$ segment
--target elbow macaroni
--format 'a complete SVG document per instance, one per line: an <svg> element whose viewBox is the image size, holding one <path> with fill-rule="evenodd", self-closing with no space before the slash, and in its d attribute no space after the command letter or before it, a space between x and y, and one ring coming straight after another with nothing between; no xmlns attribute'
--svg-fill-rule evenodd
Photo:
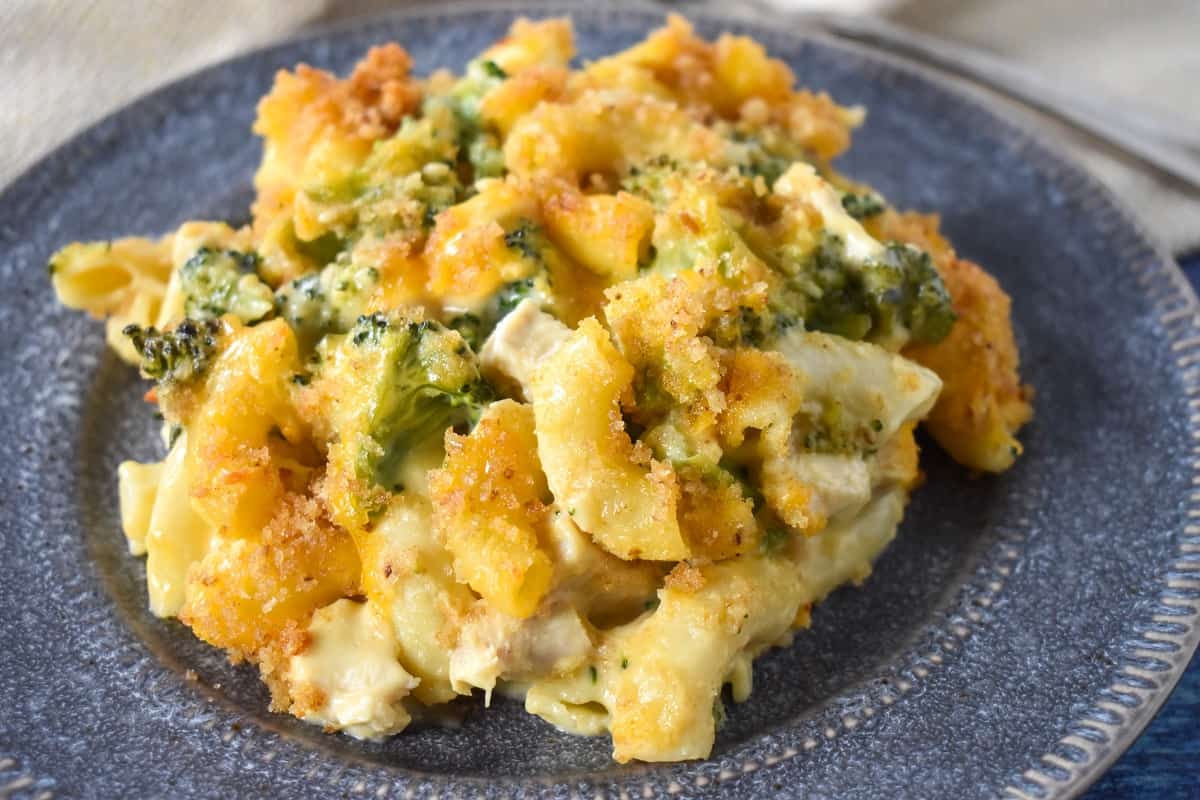
<svg viewBox="0 0 1200 800"><path fill-rule="evenodd" d="M50 262L54 287L62 303L107 319L109 344L154 377L169 449L161 463L124 462L118 470L121 522L131 553L146 556L149 605L156 616L178 617L205 641L258 665L272 693L272 708L359 738L402 732L415 710L479 690L524 692L526 710L571 733L611 736L617 761L705 758L714 743L724 685L740 703L751 694L753 658L807 626L811 607L843 583L861 583L894 534L920 470L913 429L922 422L953 456L974 469L1005 470L1021 449L1013 434L1030 416L1028 387L1020 386L1006 295L979 267L958 259L929 219L890 210L859 220L842 203L856 187L829 167L863 113L794 86L791 72L750 39L726 35L707 43L676 16L642 43L573 71L570 23L517 21L507 37L471 62L463 76L412 77L409 57L397 44L373 49L346 80L305 66L279 74L254 124L265 145L250 226L191 221L163 238L68 244ZM941 342L916 341L908 317L876 306L897 297L870 284L903 271L888 239L926 249L943 283L920 286L926 300L947 288L959 321ZM873 334L874 313L898 322ZM120 331L138 325L138 350Z"/></svg>
<svg viewBox="0 0 1200 800"><path fill-rule="evenodd" d="M156 241L140 238L124 238L106 242L75 243L60 250L51 261L49 267L54 288L59 300L68 307L85 311L94 316L106 318L106 340L115 352L128 363L138 364L138 356L121 332L127 325L134 324L145 326L158 324L172 269L170 257L172 237L168 236Z"/></svg>
<svg viewBox="0 0 1200 800"><path fill-rule="evenodd" d="M553 350L532 377L531 397L537 433L538 453L557 503L566 506L569 514L599 545L620 558L671 561L687 558L689 551L678 528L676 510L678 490L672 468L637 451L621 421L620 397L631 389L632 369L611 344L607 334L593 318L587 320Z"/></svg>

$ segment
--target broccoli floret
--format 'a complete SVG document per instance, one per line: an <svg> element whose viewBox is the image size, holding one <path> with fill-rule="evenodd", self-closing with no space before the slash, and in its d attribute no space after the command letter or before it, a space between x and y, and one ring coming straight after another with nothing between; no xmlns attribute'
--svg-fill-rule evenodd
<svg viewBox="0 0 1200 800"><path fill-rule="evenodd" d="M507 78L507 73L494 62L487 60L476 60L468 64L465 74L445 95L430 96L423 105L422 116L433 120L441 127L450 130L457 153L457 165L464 174L464 182L469 184L481 178L502 176L506 170L499 135L481 118L480 107L483 97Z"/></svg>
<svg viewBox="0 0 1200 800"><path fill-rule="evenodd" d="M439 212L462 201L467 196L455 162L456 145L437 141L435 132L442 126L454 129L454 122L424 120L405 122L394 137L378 144L363 166L357 190L350 200L355 226L368 226L377 231L431 229Z"/></svg>
<svg viewBox="0 0 1200 800"><path fill-rule="evenodd" d="M910 245L893 242L886 244L876 255L861 261L847 257L842 238L825 232L818 246L809 254L785 262L777 269L782 281L769 298L765 308L740 308L738 316L727 315L707 333L721 346L745 345L768 348L791 328L801 326L856 340L867 340L895 348L910 342L935 343L947 336L956 318L949 295L928 254Z"/></svg>
<svg viewBox="0 0 1200 800"><path fill-rule="evenodd" d="M766 156L749 164L738 165L738 170L741 175L749 178L762 177L768 188L790 167L792 162L778 157Z"/></svg>
<svg viewBox="0 0 1200 800"><path fill-rule="evenodd" d="M622 189L648 200L657 207L661 208L668 204L672 198L672 192L669 188L669 179L672 174L680 172L683 168L676 160L665 154L654 157L639 165L631 166L620 182Z"/></svg>
<svg viewBox="0 0 1200 800"><path fill-rule="evenodd" d="M536 271L533 276L513 281L503 285L491 298L488 307L484 312L484 321L489 331L523 300L529 298L538 299L539 287L539 279L548 280L548 267L544 253L548 243L540 226L529 219L520 219L514 228L505 233L504 239L506 246L518 253L534 265Z"/></svg>
<svg viewBox="0 0 1200 800"><path fill-rule="evenodd" d="M144 375L163 384L178 384L190 382L204 373L217 350L222 328L220 321L215 319L196 320L185 319L172 330L160 332L153 327L143 328L137 325L128 325L121 332L130 339L141 358L141 370Z"/></svg>
<svg viewBox="0 0 1200 800"><path fill-rule="evenodd" d="M458 203L465 198L466 193L452 165L442 162L431 162L422 169L422 180L420 186L411 191L410 195L421 203L423 208L422 227L428 230L434 227L437 215L446 209Z"/></svg>
<svg viewBox="0 0 1200 800"><path fill-rule="evenodd" d="M423 105L422 115L432 123L439 139L448 145L453 154L452 158L455 172L467 187L480 178L503 176L505 170L503 152L498 134L480 119L479 102L482 96L464 88L457 92L429 97ZM495 83L495 79L484 77L485 81ZM468 79L463 78L459 85L463 86Z"/></svg>
<svg viewBox="0 0 1200 800"><path fill-rule="evenodd" d="M497 177L501 177L505 171L503 151L499 148L499 141L495 134L484 132L470 138L467 145L467 161L471 166L474 179Z"/></svg>
<svg viewBox="0 0 1200 800"><path fill-rule="evenodd" d="M356 238L368 232L381 237L391 232L418 234L431 228L438 213L462 201L468 193L463 183L466 171L459 166L463 146L459 141L459 123L452 102L439 95L426 99L421 116L407 117L392 137L376 141L363 163L344 173L331 175L326 181L306 184L303 192L318 207L317 216L326 232L310 242L299 243L296 248L321 266L330 263L354 244Z"/></svg>
<svg viewBox="0 0 1200 800"><path fill-rule="evenodd" d="M797 161L814 162L813 155L776 127L759 129L736 128L728 134L731 142L730 156L740 174L749 178L762 177L768 188Z"/></svg>
<svg viewBox="0 0 1200 800"><path fill-rule="evenodd" d="M656 382L644 373L635 384L639 412L644 405L652 409L651 414L661 418L646 428L631 419L626 419L626 429L632 438L649 448L656 460L669 463L678 474L688 480L700 480L711 485L728 485L735 482L734 477L720 462L721 451L702 439L676 409L662 407L671 401L669 396L661 401L655 395L666 394Z"/></svg>
<svg viewBox="0 0 1200 800"><path fill-rule="evenodd" d="M508 76L507 72L494 61L490 60L485 60L481 62L480 66L484 73L493 78L500 80L505 80Z"/></svg>
<svg viewBox="0 0 1200 800"><path fill-rule="evenodd" d="M806 276L815 286L814 295L804 316L808 328L827 332L855 340L863 339L870 333L873 325L871 295L865 288L863 277L858 264L851 262L845 255L843 239L835 235L825 234L812 256L811 265Z"/></svg>
<svg viewBox="0 0 1200 800"><path fill-rule="evenodd" d="M886 245L880 256L859 264L850 264L845 257L844 244L839 237L826 235L815 253L812 276L820 289L820 295L806 316L807 326L853 339L885 339L891 337L900 326L907 330L909 340L928 343L940 341L947 335L956 318L949 295L927 254L911 246L894 242Z"/></svg>
<svg viewBox="0 0 1200 800"><path fill-rule="evenodd" d="M877 417L867 420L846 413L842 404L836 401L822 401L819 412L811 415L799 443L805 452L832 454L874 454L880 446L880 436L884 429L883 421Z"/></svg>
<svg viewBox="0 0 1200 800"><path fill-rule="evenodd" d="M861 194L848 193L843 195L841 202L843 207L848 214L858 220L863 220L882 213L885 207L883 200L879 195L870 192Z"/></svg>
<svg viewBox="0 0 1200 800"><path fill-rule="evenodd" d="M533 272L527 277L506 283L494 292L483 305L472 313L464 313L450 318L447 323L449 327L459 332L474 350L478 351L497 325L525 299L530 299L544 307L550 299L551 267L547 262L546 250L550 246L540 226L532 220L521 218L503 235L506 246L532 264Z"/></svg>
<svg viewBox="0 0 1200 800"><path fill-rule="evenodd" d="M448 326L460 333L473 350L479 350L483 343L503 318L509 314L521 301L527 298L539 299L537 281L533 278L527 278L505 284L491 297L479 314L466 313L455 316L448 321Z"/></svg>
<svg viewBox="0 0 1200 800"><path fill-rule="evenodd" d="M802 322L806 328L828 332L854 340L866 339L879 342L938 342L948 334L956 318L950 297L927 253L903 243L888 243L878 255L862 261L847 258L842 238L826 233L813 253L786 277L785 285L772 296L767 311L745 313L740 328L742 342L763 347L788 328Z"/></svg>
<svg viewBox="0 0 1200 800"><path fill-rule="evenodd" d="M211 319L231 312L246 324L257 323L272 314L275 309L272 289L258 277L257 271L259 263L257 254L201 247L179 270L180 284L185 300L185 314L192 319Z"/></svg>
<svg viewBox="0 0 1200 800"><path fill-rule="evenodd" d="M794 163L792 159L771 153L759 146L749 149L747 155L747 162L737 165L739 174L748 178L762 177L765 183L769 188Z"/></svg>
<svg viewBox="0 0 1200 800"><path fill-rule="evenodd" d="M737 319L727 318L725 325L714 328L711 334L718 344L727 346L746 345L757 348L764 348L792 328L803 324L802 317L787 310L783 304L774 304L760 310L741 306Z"/></svg>
<svg viewBox="0 0 1200 800"><path fill-rule="evenodd" d="M478 350L500 321L512 311L523 300L527 298L539 299L539 295L536 278L527 278L505 284L493 295L479 313L466 313L455 316L448 321L448 326L460 333L473 350Z"/></svg>
<svg viewBox="0 0 1200 800"><path fill-rule="evenodd" d="M513 310L525 299L533 297L536 293L536 281L532 278L527 278L508 283L501 287L492 299L495 309L495 316L497 320L501 319Z"/></svg>
<svg viewBox="0 0 1200 800"><path fill-rule="evenodd" d="M360 478L389 489L397 485L399 469L406 453L432 436L442 434L447 428L474 424L491 397L490 389L480 376L475 355L458 333L432 321L413 322L398 316L377 313L361 317L348 334L348 340L371 364L372 401L362 409L367 415L364 446L359 450L355 468Z"/></svg>
<svg viewBox="0 0 1200 800"><path fill-rule="evenodd" d="M453 317L447 322L448 327L458 332L474 351L478 351L494 326L486 326L480 316L468 312Z"/></svg>
<svg viewBox="0 0 1200 800"><path fill-rule="evenodd" d="M923 343L937 343L948 335L957 317L953 309L951 297L927 253L907 244L892 242L887 244L882 258L864 270L864 285L880 307L889 303L902 323L909 331L912 340Z"/></svg>
<svg viewBox="0 0 1200 800"><path fill-rule="evenodd" d="M316 272L310 273L283 285L275 294L275 304L279 314L292 326L302 347L307 350L326 334L347 332L363 313L379 282L379 274L375 268L355 265L343 258Z"/></svg>
<svg viewBox="0 0 1200 800"><path fill-rule="evenodd" d="M329 303L321 284L321 272L313 272L305 275L281 286L276 293L276 305L280 314L292 327L300 339L305 339L310 343L315 341L328 330Z"/></svg>
<svg viewBox="0 0 1200 800"><path fill-rule="evenodd" d="M506 232L504 239L506 246L539 265L543 263L542 248L544 244L540 227L532 221L527 219L521 219L513 229Z"/></svg>

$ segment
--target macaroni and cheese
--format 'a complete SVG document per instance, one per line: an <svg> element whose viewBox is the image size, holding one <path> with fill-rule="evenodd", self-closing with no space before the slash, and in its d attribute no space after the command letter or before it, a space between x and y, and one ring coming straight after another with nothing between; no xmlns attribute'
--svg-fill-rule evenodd
<svg viewBox="0 0 1200 800"><path fill-rule="evenodd" d="M156 383L146 397L164 417L162 462L120 465L120 515L131 553L144 554L151 611L183 621L203 640L259 667L278 710L358 738L401 732L418 708L497 690L523 695L527 710L570 732L611 735L616 760L670 761L709 755L727 687L738 702L751 693L753 659L808 625L812 606L841 584L862 582L895 532L920 473L914 429L920 423L963 466L982 472L1007 470L1022 450L1013 434L1031 415L1009 320L1009 299L986 271L955 254L932 217L899 211L831 167L864 113L795 86L791 71L747 37L701 38L677 16L632 49L575 68L569 22L517 20L510 33L455 74L414 77L409 56L396 43L373 48L346 79L304 65L278 74L253 127L265 144L249 226L194 221L161 238L68 244L50 260L52 281L62 303L105 318L111 347Z"/></svg>

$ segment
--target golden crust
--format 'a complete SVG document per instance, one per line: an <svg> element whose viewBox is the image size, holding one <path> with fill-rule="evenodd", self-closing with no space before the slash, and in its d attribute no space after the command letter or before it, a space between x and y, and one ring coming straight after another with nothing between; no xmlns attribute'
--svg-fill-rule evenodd
<svg viewBox="0 0 1200 800"><path fill-rule="evenodd" d="M300 444L306 440L305 431L291 404L288 378L300 368L293 330L282 320L274 320L255 327L237 329L210 371L197 410L189 420L188 466L193 476L191 495L197 511L222 534L247 535L261 530L295 478L303 482L307 468L295 458L301 454ZM235 396L239 402L224 401Z"/></svg>
<svg viewBox="0 0 1200 800"><path fill-rule="evenodd" d="M826 94L794 89L794 76L784 62L769 58L761 45L748 38L723 34L712 44L696 36L692 27L683 17L671 14L665 27L651 33L642 43L618 55L602 59L585 69L580 79L581 85L620 83L675 100L701 119L714 116L732 120L745 116L763 124L775 124L787 130L790 136L821 158L829 160L849 147L851 129L858 123L862 113L837 106Z"/></svg>
<svg viewBox="0 0 1200 800"><path fill-rule="evenodd" d="M292 164L305 156L316 138L329 134L329 127L340 133L361 140L378 139L395 130L404 116L415 111L421 97L420 87L410 76L412 62L406 51L396 43L370 48L347 79L339 79L329 72L301 64L292 73L282 69L276 74L274 87L260 102L254 130L269 140L283 145Z"/></svg>
<svg viewBox="0 0 1200 800"><path fill-rule="evenodd" d="M688 593L693 593L700 590L705 584L704 574L701 570L688 561L679 561L664 580L665 587L672 591Z"/></svg>
<svg viewBox="0 0 1200 800"><path fill-rule="evenodd" d="M679 524L694 556L715 560L730 558L755 550L759 545L759 534L752 501L744 496L738 484L685 478L680 481L681 492L678 512Z"/></svg>
<svg viewBox="0 0 1200 800"><path fill-rule="evenodd" d="M1032 388L1019 382L1019 356L1011 324L1010 299L993 277L975 263L959 258L939 232L936 216L886 211L872 229L878 236L909 242L929 252L952 298L958 319L947 338L934 345L914 344L905 349L904 354L936 372L944 383L940 398L924 424L933 436L960 464L986 472L1000 472L1010 467L1022 449L1014 434L1032 418Z"/></svg>
<svg viewBox="0 0 1200 800"><path fill-rule="evenodd" d="M429 477L435 529L453 556L456 575L502 612L519 617L530 617L551 585L552 569L550 560L539 543L549 522L548 489L536 452L533 411L529 406L506 401L493 404L468 437L446 432L446 464Z"/></svg>
<svg viewBox="0 0 1200 800"><path fill-rule="evenodd" d="M339 598L356 594L359 589L359 557L350 536L331 525L323 505L310 495L291 493L282 498L260 536L222 539L189 574L187 598L179 616L201 639L243 657L256 658L268 646L285 653L303 645L296 631L316 609Z"/></svg>

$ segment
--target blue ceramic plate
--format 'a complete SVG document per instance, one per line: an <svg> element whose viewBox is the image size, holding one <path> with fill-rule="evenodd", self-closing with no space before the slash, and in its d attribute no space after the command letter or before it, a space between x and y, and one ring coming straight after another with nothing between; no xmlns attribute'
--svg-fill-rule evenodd
<svg viewBox="0 0 1200 800"><path fill-rule="evenodd" d="M1200 327L1196 300L1180 274L1096 183L1021 131L930 77L871 53L770 26L697 19L705 35L727 28L750 32L793 67L802 82L871 111L843 168L875 185L900 206L937 210L962 253L985 264L1011 293L1025 376L1037 387L1037 420L1026 430L1027 454L1011 474L974 480L927 445L928 484L917 493L901 532L863 589L840 590L816 611L812 630L756 664L754 697L731 711L710 761L666 765L615 765L606 739L571 738L505 701L488 713L472 707L460 728L425 728L379 744L357 742L266 712L267 697L252 669L232 666L176 623L156 620L146 610L142 561L128 556L118 526L115 467L122 458L157 458L156 429L136 375L105 350L99 324L56 307L43 269L48 253L68 240L164 232L190 217L244 220L260 145L248 134L256 103L277 69L300 61L344 71L372 44L398 39L424 68L455 66L502 33L516 12L572 12L584 59L629 45L662 20L659 12L607 9L596 3L572 7L514 5L413 10L253 53L164 88L101 122L42 162L0 195L0 387L0 436L9 465L0 471L4 576L0 592L0 796L277 796L304 791L331 796L762 796L770 792L836 798L1071 796L1081 792L1136 736L1165 698L1197 644L1200 600Z"/></svg>

